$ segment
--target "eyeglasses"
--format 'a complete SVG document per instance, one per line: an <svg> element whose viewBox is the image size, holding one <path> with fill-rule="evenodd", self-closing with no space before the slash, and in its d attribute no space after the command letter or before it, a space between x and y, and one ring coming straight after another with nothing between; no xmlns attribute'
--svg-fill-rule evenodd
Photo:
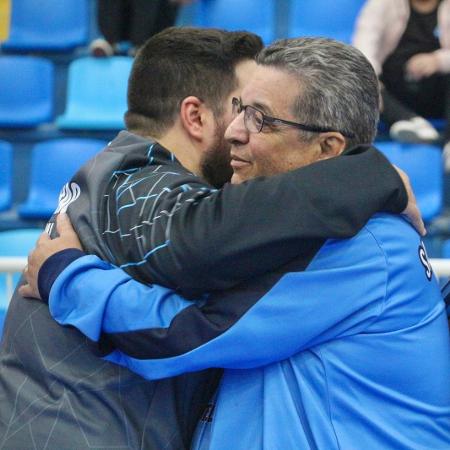
<svg viewBox="0 0 450 450"><path fill-rule="evenodd" d="M249 133L259 133L265 125L286 125L295 127L305 131L315 132L319 133L324 132L339 131L332 128L323 127L308 125L268 116L261 111L259 109L249 105L243 105L240 99L233 97L232 100L232 115L235 117L244 111L244 124ZM341 134L349 138L354 138L354 134L340 131Z"/></svg>

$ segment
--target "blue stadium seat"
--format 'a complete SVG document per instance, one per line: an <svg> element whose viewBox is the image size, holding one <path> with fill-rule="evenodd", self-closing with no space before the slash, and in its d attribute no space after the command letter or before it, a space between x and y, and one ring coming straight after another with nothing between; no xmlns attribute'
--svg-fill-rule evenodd
<svg viewBox="0 0 450 450"><path fill-rule="evenodd" d="M391 142L378 142L374 145L384 153L391 162L399 167L407 173L411 181L423 219L427 222L436 217L441 211L443 203L443 167L441 151L439 147L427 144L410 144Z"/></svg>
<svg viewBox="0 0 450 450"><path fill-rule="evenodd" d="M67 102L65 113L57 119L57 126L62 129L119 129L124 128L123 116L127 109L126 96L128 79L133 59L129 57L122 57L100 58L85 57L74 61L69 65Z"/></svg>
<svg viewBox="0 0 450 450"><path fill-rule="evenodd" d="M31 177L28 197L24 204L20 205L18 210L20 217L27 218L48 219L57 207L59 194L63 186L83 164L106 146L106 142L92 139L75 139L58 139L42 142L35 145L32 151L31 162Z"/></svg>
<svg viewBox="0 0 450 450"><path fill-rule="evenodd" d="M212 27L221 28L229 30L247 30L258 34L263 40L267 44L273 41L275 37L275 1L273 0L212 0L202 0L198 2L195 18L196 25L203 27Z"/></svg>
<svg viewBox="0 0 450 450"><path fill-rule="evenodd" d="M88 0L46 0L42 1L30 0L13 0L12 5L10 32L9 39L2 44L2 49L10 51L69 51L78 46L86 44L88 39L89 19L89 7Z"/></svg>
<svg viewBox="0 0 450 450"><path fill-rule="evenodd" d="M42 58L23 56L0 56L0 127L12 128L33 127L53 120L54 102L54 68L52 63Z"/></svg>
<svg viewBox="0 0 450 450"><path fill-rule="evenodd" d="M0 211L2 211L11 208L12 198L12 176L13 166L13 150L11 144L5 141L0 141Z"/></svg>
<svg viewBox="0 0 450 450"><path fill-rule="evenodd" d="M288 33L289 37L314 36L322 36L336 39L350 44L356 18L365 0L300 0L302 1L291 0L291 9L289 17L289 29Z"/></svg>
<svg viewBox="0 0 450 450"><path fill-rule="evenodd" d="M0 232L0 257L26 257L30 251L43 230L41 229L17 229ZM0 338L2 332L4 319L9 300L7 293L6 273L0 273ZM20 274L16 273L13 277L13 285L15 286L20 278Z"/></svg>
<svg viewBox="0 0 450 450"><path fill-rule="evenodd" d="M450 259L450 239L448 239L443 242L441 253L442 253L442 258L445 258Z"/></svg>

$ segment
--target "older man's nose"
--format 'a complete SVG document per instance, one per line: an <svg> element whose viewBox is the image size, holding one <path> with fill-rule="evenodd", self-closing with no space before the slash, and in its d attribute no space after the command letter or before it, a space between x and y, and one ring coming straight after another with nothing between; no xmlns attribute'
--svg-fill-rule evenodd
<svg viewBox="0 0 450 450"><path fill-rule="evenodd" d="M248 132L245 126L244 119L244 114L240 112L234 119L227 128L225 132L225 139L231 143L246 143L248 140Z"/></svg>

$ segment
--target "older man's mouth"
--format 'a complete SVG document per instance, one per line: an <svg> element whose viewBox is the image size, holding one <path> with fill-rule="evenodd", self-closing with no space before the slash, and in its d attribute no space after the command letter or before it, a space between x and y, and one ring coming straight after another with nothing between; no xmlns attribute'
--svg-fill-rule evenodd
<svg viewBox="0 0 450 450"><path fill-rule="evenodd" d="M246 167L250 165L250 162L233 154L231 154L231 163L230 163L233 170L238 170L242 168Z"/></svg>

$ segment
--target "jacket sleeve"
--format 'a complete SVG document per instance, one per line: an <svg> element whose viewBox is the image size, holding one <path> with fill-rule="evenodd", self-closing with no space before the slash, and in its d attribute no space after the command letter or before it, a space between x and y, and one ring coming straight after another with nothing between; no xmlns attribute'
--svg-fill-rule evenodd
<svg viewBox="0 0 450 450"><path fill-rule="evenodd" d="M76 327L91 339L97 341L107 340L116 350L108 356L109 360L125 366L149 379L156 379L211 367L217 367L241 369L262 366L286 358L331 339L356 334L367 328L381 313L385 299L387 276L385 258L371 236L367 235L358 252L353 245L343 244L344 251L339 250L339 242L324 248L307 271L287 273L263 296L255 299L250 308L242 310L239 305L246 301L239 297L231 297L229 301L209 302L197 301L192 303L165 289L155 286L144 286L133 280L126 274L93 256L84 257L71 264L56 281L50 294L50 312L59 323ZM354 283L357 278L364 279L362 283ZM93 296L96 300L94 307L90 300ZM241 296L246 294L246 289L241 289Z"/></svg>
<svg viewBox="0 0 450 450"><path fill-rule="evenodd" d="M51 314L61 325L71 325L77 328L86 336L93 341L99 342L103 330L116 329L137 329L149 327L160 328L167 327L174 316L193 303L181 297L170 289L157 285L145 285L133 279L124 271L93 255L84 255L72 261L53 282L48 300ZM58 267L58 253L47 260L44 269L52 273L52 267ZM39 274L39 281L41 277L41 270Z"/></svg>
<svg viewBox="0 0 450 450"><path fill-rule="evenodd" d="M237 185L227 185L221 190L206 190L195 183L169 186L159 193L156 200L145 201L142 207L128 208L128 204L116 207L119 219L135 225L120 224L119 228L125 230L121 244L123 249L111 253L132 253L139 257L117 264L140 281L156 283L176 289L185 296L192 297L214 290L226 289L252 277L265 273L288 262L302 251L313 239L344 238L355 235L375 212L383 210L400 213L406 206L406 192L399 176L382 154L373 148L361 147L339 157L319 162L291 172L267 178L260 178ZM142 226L144 230L136 239L137 228Z"/></svg>

